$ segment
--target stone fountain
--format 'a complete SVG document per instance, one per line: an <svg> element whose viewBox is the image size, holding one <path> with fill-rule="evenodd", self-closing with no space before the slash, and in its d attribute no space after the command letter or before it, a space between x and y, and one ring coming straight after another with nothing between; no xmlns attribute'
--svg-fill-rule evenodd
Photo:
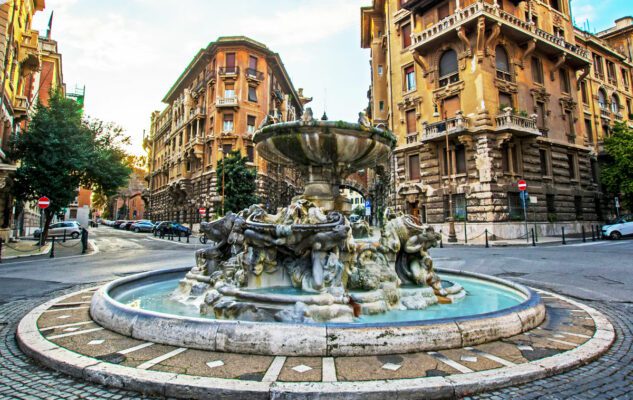
<svg viewBox="0 0 633 400"><path fill-rule="evenodd" d="M217 221L201 224L201 229L211 240L211 246L196 252L196 264L181 282L172 297L182 302L198 305L201 313L223 319L265 322L350 322L359 316L383 313L393 310L419 310L436 303L451 303L465 295L461 285L440 281L428 251L441 239L431 226L419 226L413 218L388 212L379 237L354 239L352 226L345 216L349 206L339 192L339 184L351 173L387 161L396 141L390 132L371 127L362 114L359 123L314 120L309 107L299 121L262 125L253 138L259 155L268 161L295 167L301 170L306 180L304 193L294 198L289 206L274 214L270 214L257 204L236 214L230 213Z"/></svg>

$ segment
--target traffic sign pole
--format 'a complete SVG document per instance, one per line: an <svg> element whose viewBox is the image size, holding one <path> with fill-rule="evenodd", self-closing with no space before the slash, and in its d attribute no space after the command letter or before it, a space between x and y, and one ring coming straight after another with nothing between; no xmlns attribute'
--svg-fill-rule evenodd
<svg viewBox="0 0 633 400"><path fill-rule="evenodd" d="M526 242L529 243L528 219L527 203L528 197L527 186L527 182L524 180L518 180L518 187L520 191L520 195L522 202L524 214L524 218L526 237Z"/></svg>

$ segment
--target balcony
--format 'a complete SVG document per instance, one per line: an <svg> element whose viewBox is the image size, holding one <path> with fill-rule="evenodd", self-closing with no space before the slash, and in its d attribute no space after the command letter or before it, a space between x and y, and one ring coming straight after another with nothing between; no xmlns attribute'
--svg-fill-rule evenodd
<svg viewBox="0 0 633 400"><path fill-rule="evenodd" d="M565 54L567 63L575 68L583 67L590 63L589 52L584 49L567 42L562 38L536 28L533 24L508 13L493 5L480 0L471 5L459 10L435 24L419 32L413 32L412 37L413 41L412 49L420 51L424 49L433 48L439 44L447 41L447 37L458 36L457 29L463 27L476 32L477 19L482 16L486 18L487 26L492 26L496 24L501 24L501 29L504 35L516 42L526 42L533 39L537 40L537 48L548 55L557 56ZM414 0L406 3L416 3Z"/></svg>
<svg viewBox="0 0 633 400"><path fill-rule="evenodd" d="M16 115L21 114L25 114L28 112L30 104L29 103L28 99L24 96L17 95L15 98L14 107L13 106Z"/></svg>
<svg viewBox="0 0 633 400"><path fill-rule="evenodd" d="M218 75L222 78L236 78L239 74L239 67L237 66L224 66L218 68Z"/></svg>
<svg viewBox="0 0 633 400"><path fill-rule="evenodd" d="M410 133L406 135L406 145L418 143L419 137L418 133L416 132L412 133Z"/></svg>
<svg viewBox="0 0 633 400"><path fill-rule="evenodd" d="M215 70L210 70L212 71L207 71L204 78L205 82L211 82L216 80L216 75L217 75Z"/></svg>
<svg viewBox="0 0 633 400"><path fill-rule="evenodd" d="M511 109L506 109L504 113L496 117L496 131L511 131L514 133L526 135L542 136L542 132L537 126L537 117L534 115L529 117L513 114Z"/></svg>
<svg viewBox="0 0 633 400"><path fill-rule="evenodd" d="M602 118L610 120L611 118L611 111L606 108L601 108L600 110L600 114Z"/></svg>
<svg viewBox="0 0 633 400"><path fill-rule="evenodd" d="M461 112L458 112L456 117L444 120L436 123L425 125L422 139L420 140L423 142L435 141L440 139L444 139L448 136L454 136L469 130L470 120L463 116ZM409 139L407 136L407 144L410 144Z"/></svg>
<svg viewBox="0 0 633 400"><path fill-rule="evenodd" d="M231 107L235 108L239 107L239 101L237 97L238 96L231 96L229 97L217 97L216 102L216 108Z"/></svg>
<svg viewBox="0 0 633 400"><path fill-rule="evenodd" d="M623 120L623 116L622 114L618 112L619 113L615 113L613 114L614 116L616 121L622 122Z"/></svg>
<svg viewBox="0 0 633 400"><path fill-rule="evenodd" d="M247 79L252 81L259 82L263 81L264 77L264 73L255 69L250 68L246 68L246 77Z"/></svg>

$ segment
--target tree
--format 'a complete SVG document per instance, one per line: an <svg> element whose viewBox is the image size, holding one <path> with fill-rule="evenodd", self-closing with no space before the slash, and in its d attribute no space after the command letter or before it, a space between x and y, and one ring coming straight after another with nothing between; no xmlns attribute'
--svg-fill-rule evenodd
<svg viewBox="0 0 633 400"><path fill-rule="evenodd" d="M633 208L633 131L623 123L616 123L612 135L606 138L604 142L605 151L607 156L604 164L601 169L601 182L608 193L613 196L619 196L623 206L629 210Z"/></svg>
<svg viewBox="0 0 633 400"><path fill-rule="evenodd" d="M25 201L35 200L41 196L47 196L50 200L50 206L44 211L45 219L44 230L42 236L45 241L52 217L73 201L80 186L92 189L96 192L107 196L113 194L117 188L125 184L129 176L130 169L124 162L125 154L120 146L127 141L119 128L95 120L91 121L82 120L82 107L71 99L65 98L61 92L56 91L51 93L48 107L37 102L33 116L24 133L14 138L11 157L16 160L20 160L20 165L15 174L12 190L17 199Z"/></svg>
<svg viewBox="0 0 633 400"><path fill-rule="evenodd" d="M217 182L222 185L224 174L224 212L238 212L258 202L256 194L256 170L247 166L248 158L242 157L240 151L233 151L217 162ZM226 162L226 171L224 169Z"/></svg>
<svg viewBox="0 0 633 400"><path fill-rule="evenodd" d="M363 217L361 216L365 216L365 207L361 205L359 205L352 210L352 214L354 214Z"/></svg>

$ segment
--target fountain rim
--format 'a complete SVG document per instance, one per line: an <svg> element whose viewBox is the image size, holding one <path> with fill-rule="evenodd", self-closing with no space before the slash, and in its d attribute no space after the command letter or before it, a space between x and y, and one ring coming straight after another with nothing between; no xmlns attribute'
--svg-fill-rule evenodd
<svg viewBox="0 0 633 400"><path fill-rule="evenodd" d="M524 301L516 305L491 312L455 317L408 321L355 323L341 322L314 322L298 323L257 321L227 320L198 317L190 317L131 307L118 301L109 294L112 290L127 283L152 277L175 274L190 271L191 267L177 267L144 272L131 275L114 280L101 287L95 294L95 298L102 297L112 308L144 316L200 322L206 324L234 324L258 326L262 325L279 326L297 326L326 327L342 329L385 328L393 327L402 328L421 326L437 325L454 322L474 321L500 317L523 311L537 306L542 302L538 293L526 286L504 279L484 274L466 271L441 268L434 268L439 275L443 273L478 279L508 287L517 291L527 298ZM95 301L93 300L90 311Z"/></svg>
<svg viewBox="0 0 633 400"><path fill-rule="evenodd" d="M255 132L252 139L253 143L257 144L277 135L287 134L286 130L305 127L310 128L326 128L337 129L345 131L352 131L377 139L381 142L389 146L391 150L395 149L397 141L396 137L389 131L373 127L369 127L356 123L347 122L340 120L336 121L322 120L311 120L309 121L297 120L295 121L272 124L262 127Z"/></svg>

